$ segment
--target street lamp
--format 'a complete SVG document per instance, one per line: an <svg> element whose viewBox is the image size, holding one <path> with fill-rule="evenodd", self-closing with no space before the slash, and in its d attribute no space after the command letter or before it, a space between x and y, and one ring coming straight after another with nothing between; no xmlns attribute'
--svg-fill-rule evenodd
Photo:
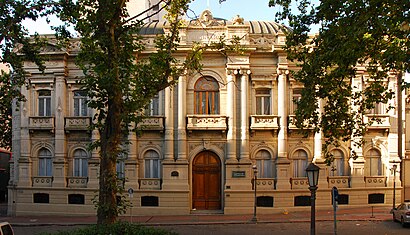
<svg viewBox="0 0 410 235"><path fill-rule="evenodd" d="M256 194L257 190L257 174L258 172L256 164L255 166L254 164L252 168L253 170L253 178L254 194L254 210L253 215L252 222L257 222L256 212L257 202L257 198Z"/></svg>
<svg viewBox="0 0 410 235"><path fill-rule="evenodd" d="M308 180L309 185L309 189L311 192L311 235L315 235L315 204L316 192L318 183L319 173L319 167L313 163L310 163L306 169Z"/></svg>
<svg viewBox="0 0 410 235"><path fill-rule="evenodd" d="M396 174L397 166L395 163L392 167L393 173L393 205L392 210L396 209L395 208L396 200Z"/></svg>

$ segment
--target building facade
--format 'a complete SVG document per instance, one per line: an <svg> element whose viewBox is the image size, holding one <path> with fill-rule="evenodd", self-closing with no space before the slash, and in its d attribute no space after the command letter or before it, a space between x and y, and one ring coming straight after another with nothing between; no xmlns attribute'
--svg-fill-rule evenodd
<svg viewBox="0 0 410 235"><path fill-rule="evenodd" d="M187 21L180 33L181 44L177 57L184 58L194 42L208 43L219 40L220 36L241 38L241 44L246 50L242 55L209 51L203 54L203 72L180 77L177 85L159 92L147 108L142 122L138 124L142 131L129 134L128 153L120 157L117 166L117 173L124 181L124 187L131 204L132 214L189 214L203 211L230 214L250 214L253 210L254 200L253 165L257 167L257 197L258 213L271 213L286 210L299 210L311 205L305 169L310 161L321 167L316 206L324 208L331 208L331 190L335 185L339 190L340 206L391 205L393 201L393 183L397 186L396 197L399 202L401 195L400 177L393 178L392 165L400 165L398 150L397 110L384 111L387 105L396 106L398 100L392 100L386 105L380 105L362 118L367 120L376 117L381 119L369 127L365 136L366 142L360 149L347 142L332 150L336 161L330 166L326 166L321 148L324 140L321 133L311 133L307 136L302 135L294 124L295 101L300 95L301 85L294 80L290 72L298 68L287 59L284 50L285 36L277 22L245 21L239 16L230 21L212 17L212 12L205 10L197 20ZM9 214L16 215L42 214L87 215L96 213L92 201L98 190L99 159L97 152L87 152L87 144L99 138L97 132L88 130L94 111L87 107L87 98L76 82L81 73L74 63L78 47L74 46L69 50L62 51L50 44L44 51L50 56L44 75L31 63L26 63L29 83L20 89L27 99L14 113L13 157L9 193ZM153 52L155 34L167 32L164 22L150 22L142 31L147 48L137 56L142 59ZM352 85L360 89L369 84L369 77L363 68L358 68L358 74L352 81ZM385 78L391 89L396 89L396 77ZM359 156L356 160L350 159L349 146L355 149Z"/></svg>

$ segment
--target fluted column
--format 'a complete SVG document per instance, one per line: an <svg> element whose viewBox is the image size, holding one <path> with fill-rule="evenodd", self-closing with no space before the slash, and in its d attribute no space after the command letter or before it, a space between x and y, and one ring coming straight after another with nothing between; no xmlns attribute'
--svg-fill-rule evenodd
<svg viewBox="0 0 410 235"><path fill-rule="evenodd" d="M235 74L237 74L237 70L233 71L231 70L227 70L227 110L228 122L227 143L227 162L235 162L237 161L236 154L236 145L235 138L236 134L235 119Z"/></svg>
<svg viewBox="0 0 410 235"><path fill-rule="evenodd" d="M181 161L186 161L187 159L186 146L187 145L186 140L186 79L183 75L179 78L178 85L178 160Z"/></svg>
<svg viewBox="0 0 410 235"><path fill-rule="evenodd" d="M173 114L173 92L170 86L165 89L165 122L164 153L164 161L173 161L174 159L174 146L173 144L174 134L173 119L174 121Z"/></svg>
<svg viewBox="0 0 410 235"><path fill-rule="evenodd" d="M241 126L241 146L240 151L241 149L240 160L242 162L250 162L249 153L249 109L248 100L249 94L248 96L249 89L248 89L250 70L241 71Z"/></svg>
<svg viewBox="0 0 410 235"><path fill-rule="evenodd" d="M286 149L287 141L287 125L288 111L287 113L288 103L286 98L287 84L287 76L289 72L288 70L278 69L277 72L279 76L278 77L278 115L280 118L280 128L278 134L278 157L281 158L287 158L287 147Z"/></svg>

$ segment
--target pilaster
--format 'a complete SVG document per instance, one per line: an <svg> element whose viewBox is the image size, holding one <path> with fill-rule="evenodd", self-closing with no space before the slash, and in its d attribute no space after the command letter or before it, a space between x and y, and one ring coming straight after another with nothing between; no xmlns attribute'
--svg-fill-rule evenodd
<svg viewBox="0 0 410 235"><path fill-rule="evenodd" d="M249 84L249 75L252 74L250 70L241 71L243 70L240 71L241 75L241 142L240 151L241 149L240 157L240 161L244 163L251 163L249 155L249 106L248 102L249 98L249 88L248 90Z"/></svg>
<svg viewBox="0 0 410 235"><path fill-rule="evenodd" d="M235 135L236 137L235 115L235 73L237 73L237 69L233 71L228 69L227 72L227 110L228 122L227 143L227 151L226 162L229 163L235 163L237 162L236 151L236 140Z"/></svg>
<svg viewBox="0 0 410 235"><path fill-rule="evenodd" d="M54 111L55 121L55 139L54 154L55 154L53 162L53 187L66 187L66 182L65 178L67 169L66 164L66 139L64 129L64 119L66 115L66 97L65 99L66 91L66 87L65 80L64 76L56 76L55 81L55 103Z"/></svg>
<svg viewBox="0 0 410 235"><path fill-rule="evenodd" d="M289 71L285 69L278 68L277 70L278 76L278 115L280 118L279 122L278 141L278 158L287 158L287 123L288 111L287 113L288 104L286 96L287 92L287 76L289 73Z"/></svg>

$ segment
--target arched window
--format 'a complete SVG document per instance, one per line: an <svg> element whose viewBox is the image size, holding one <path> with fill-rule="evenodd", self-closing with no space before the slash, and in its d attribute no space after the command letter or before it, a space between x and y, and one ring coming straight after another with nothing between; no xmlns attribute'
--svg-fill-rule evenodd
<svg viewBox="0 0 410 235"><path fill-rule="evenodd" d="M160 168L159 155L156 151L152 150L148 150L144 155L145 165L145 178L160 178Z"/></svg>
<svg viewBox="0 0 410 235"><path fill-rule="evenodd" d="M334 158L334 161L331 163L330 168L331 173L329 174L332 176L344 176L345 174L345 161L344 155L342 151L338 149L334 149L336 150L332 150L331 152Z"/></svg>
<svg viewBox="0 0 410 235"><path fill-rule="evenodd" d="M52 153L46 148L41 148L38 153L39 169L38 174L40 176L52 176Z"/></svg>
<svg viewBox="0 0 410 235"><path fill-rule="evenodd" d="M88 116L87 95L85 91L75 91L74 94L74 116Z"/></svg>
<svg viewBox="0 0 410 235"><path fill-rule="evenodd" d="M87 152L81 149L76 149L78 150L75 150L73 155L74 161L74 172L73 176L80 177L88 177L88 157Z"/></svg>
<svg viewBox="0 0 410 235"><path fill-rule="evenodd" d="M369 171L370 176L378 176L382 175L382 168L381 155L379 151L375 149L370 149L367 154L366 160L366 164L369 170L368 173Z"/></svg>
<svg viewBox="0 0 410 235"><path fill-rule="evenodd" d="M257 152L255 156L257 168L258 170L258 178L271 178L273 177L272 170L272 161L270 152L269 152L266 150L261 150Z"/></svg>
<svg viewBox="0 0 410 235"><path fill-rule="evenodd" d="M306 177L306 170L308 163L308 156L305 150L298 150L293 154L292 158L293 162L294 173L294 177Z"/></svg>
<svg viewBox="0 0 410 235"><path fill-rule="evenodd" d="M217 81L211 77L202 77L198 79L195 85L195 99L194 97L195 103L195 114L219 114L219 85Z"/></svg>
<svg viewBox="0 0 410 235"><path fill-rule="evenodd" d="M51 116L51 91L49 90L39 90L38 93L38 115L41 116Z"/></svg>

